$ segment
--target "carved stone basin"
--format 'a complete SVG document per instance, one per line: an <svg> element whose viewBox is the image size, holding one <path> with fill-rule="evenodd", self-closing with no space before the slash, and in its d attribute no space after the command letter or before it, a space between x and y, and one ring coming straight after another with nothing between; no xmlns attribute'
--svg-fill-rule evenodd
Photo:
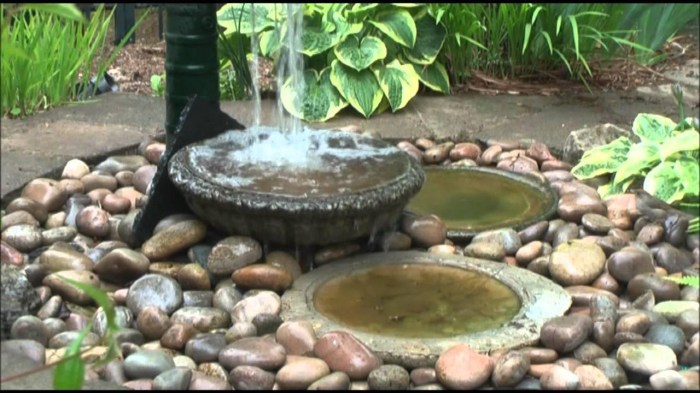
<svg viewBox="0 0 700 393"><path fill-rule="evenodd" d="M283 245L323 245L369 236L395 223L410 198L420 190L425 179L421 165L401 150L379 139L346 132L306 129L296 133L283 133L271 127L256 127L241 131L229 131L217 137L188 146L175 154L169 164L169 175L194 213L224 233L250 236L262 242Z"/></svg>

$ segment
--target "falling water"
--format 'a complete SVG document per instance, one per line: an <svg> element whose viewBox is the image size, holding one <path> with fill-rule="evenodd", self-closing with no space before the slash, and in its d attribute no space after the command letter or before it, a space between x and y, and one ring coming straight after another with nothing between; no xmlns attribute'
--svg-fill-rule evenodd
<svg viewBox="0 0 700 393"><path fill-rule="evenodd" d="M293 116L286 116L284 108L282 104L281 97L282 86L288 78L291 78L292 90L297 93L294 100L294 106L299 107L300 92L304 91L303 66L302 42L301 39L303 20L303 5L298 3L290 4L286 4L287 10L287 30L284 44L278 65L277 86L278 125L282 131L297 133L302 129L300 120Z"/></svg>
<svg viewBox="0 0 700 393"><path fill-rule="evenodd" d="M259 85L259 80L260 76L259 71L258 40L255 23L255 16L251 20L252 33L251 38L251 46L253 58L252 61L252 66L253 70L252 81L254 109L253 126L260 126L261 108L261 99ZM251 15L255 15L255 4L251 2Z"/></svg>

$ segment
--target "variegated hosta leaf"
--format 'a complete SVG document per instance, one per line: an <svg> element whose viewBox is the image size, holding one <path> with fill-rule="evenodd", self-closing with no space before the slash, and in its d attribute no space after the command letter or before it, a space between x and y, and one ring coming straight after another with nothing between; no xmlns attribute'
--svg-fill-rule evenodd
<svg viewBox="0 0 700 393"><path fill-rule="evenodd" d="M605 145L595 147L585 152L581 160L570 172L579 179L586 179L598 176L602 174L615 172L620 165L627 159L627 154L632 144L629 138L623 136Z"/></svg>
<svg viewBox="0 0 700 393"><path fill-rule="evenodd" d="M417 94L419 85L419 79L411 64L400 64L398 60L394 61L384 66L378 67L373 71L385 96L388 100L391 106L393 113L402 108Z"/></svg>
<svg viewBox="0 0 700 393"><path fill-rule="evenodd" d="M674 162L674 171L680 178L686 195L700 196L700 166L697 160L682 158Z"/></svg>
<svg viewBox="0 0 700 393"><path fill-rule="evenodd" d="M676 172L673 163L668 161L664 161L649 171L645 179L643 187L645 191L669 204L679 201L685 197L683 183Z"/></svg>
<svg viewBox="0 0 700 393"><path fill-rule="evenodd" d="M281 95L282 103L285 109L294 116L309 122L321 122L331 118L348 105L342 98L330 82L330 67L326 67L319 76L314 69L305 70L304 77L305 86L303 91L298 91L293 88L291 77L286 81L282 88Z"/></svg>
<svg viewBox="0 0 700 393"><path fill-rule="evenodd" d="M346 11L346 15L351 18L355 20L359 21L367 17L371 13L378 7L379 3L354 3L351 9Z"/></svg>
<svg viewBox="0 0 700 393"><path fill-rule="evenodd" d="M369 21L373 25L379 29L383 33L396 42L407 48L412 48L416 41L416 25L410 13L405 10L392 10L378 13L374 19Z"/></svg>
<svg viewBox="0 0 700 393"><path fill-rule="evenodd" d="M429 65L421 65L413 64L413 67L422 83L432 90L447 94L450 92L449 77L445 68L442 64L436 61Z"/></svg>
<svg viewBox="0 0 700 393"><path fill-rule="evenodd" d="M406 8L413 8L418 7L424 5L420 3L392 3L390 4L397 7Z"/></svg>
<svg viewBox="0 0 700 393"><path fill-rule="evenodd" d="M379 38L370 36L364 38L359 42L357 36L349 36L334 49L337 59L345 65L359 71L366 69L373 63L386 57L387 51L385 45Z"/></svg>
<svg viewBox="0 0 700 393"><path fill-rule="evenodd" d="M643 176L647 169L652 167L661 161L660 154L659 155L660 148L657 143L649 142L642 142L631 146L628 152L626 161L621 164L617 169L614 179L614 183L620 183L635 176Z"/></svg>
<svg viewBox="0 0 700 393"><path fill-rule="evenodd" d="M282 47L282 40L280 36L280 29L274 28L263 32L259 34L259 39L260 55L267 57L276 52Z"/></svg>
<svg viewBox="0 0 700 393"><path fill-rule="evenodd" d="M634 178L631 178L621 183L610 182L606 184L602 185L597 188L597 191L602 199L604 200L613 195L621 194L625 192L634 181Z"/></svg>
<svg viewBox="0 0 700 393"><path fill-rule="evenodd" d="M302 53L307 56L313 56L323 52L338 44L337 35L328 33L320 30L317 28L305 28L302 33Z"/></svg>
<svg viewBox="0 0 700 393"><path fill-rule="evenodd" d="M668 157L680 151L691 151L700 149L700 133L691 129L692 130L687 130L676 133L663 141L660 152L661 158L665 160Z"/></svg>
<svg viewBox="0 0 700 393"><path fill-rule="evenodd" d="M283 4L257 4L253 7L250 3L230 3L223 6L217 13L217 20L220 25L226 28L224 34L228 35L234 32L238 32L242 34L249 35L253 34L253 14L255 18L255 32L258 33L274 25L276 21L271 13L276 7L277 13L285 12L285 8Z"/></svg>
<svg viewBox="0 0 700 393"><path fill-rule="evenodd" d="M446 39L447 31L442 23L436 24L436 20L431 16L426 14L422 18L415 20L416 28L416 40L414 45L409 49L404 50L405 55L411 62L419 64L430 64L434 62Z"/></svg>
<svg viewBox="0 0 700 393"><path fill-rule="evenodd" d="M641 141L645 142L648 141L660 143L663 143L665 139L671 136L672 132L676 126L676 123L666 117L654 114L640 113L635 119L633 123L633 132L640 137Z"/></svg>
<svg viewBox="0 0 700 393"><path fill-rule="evenodd" d="M374 112L382 100L383 94L374 74L368 69L357 71L344 65L336 59L331 66L331 82L336 88L344 99L354 108L367 118Z"/></svg>

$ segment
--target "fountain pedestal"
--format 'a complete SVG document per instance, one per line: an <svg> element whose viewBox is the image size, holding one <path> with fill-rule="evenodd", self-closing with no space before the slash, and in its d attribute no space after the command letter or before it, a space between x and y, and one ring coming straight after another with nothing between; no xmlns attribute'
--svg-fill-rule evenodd
<svg viewBox="0 0 700 393"><path fill-rule="evenodd" d="M346 132L305 129L301 132L285 134L276 129L267 127L254 127L241 132L228 132L218 137L188 146L174 156L169 165L170 177L192 210L199 216L224 233L250 236L265 243L302 246L331 244L369 236L395 224L409 199L420 190L425 178L421 165L407 154L382 140Z"/></svg>

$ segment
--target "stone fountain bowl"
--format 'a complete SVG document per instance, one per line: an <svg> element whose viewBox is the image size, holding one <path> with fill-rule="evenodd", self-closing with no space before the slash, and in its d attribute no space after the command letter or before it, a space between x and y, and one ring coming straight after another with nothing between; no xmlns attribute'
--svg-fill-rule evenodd
<svg viewBox="0 0 700 393"><path fill-rule="evenodd" d="M188 146L175 154L168 165L169 176L194 213L224 233L249 236L269 244L306 246L336 243L373 235L382 229L394 225L411 197L420 190L426 177L420 163L401 150L381 140L348 132L306 129L293 133L282 133L278 129L267 127L254 127L243 131L229 131L217 137Z"/></svg>

